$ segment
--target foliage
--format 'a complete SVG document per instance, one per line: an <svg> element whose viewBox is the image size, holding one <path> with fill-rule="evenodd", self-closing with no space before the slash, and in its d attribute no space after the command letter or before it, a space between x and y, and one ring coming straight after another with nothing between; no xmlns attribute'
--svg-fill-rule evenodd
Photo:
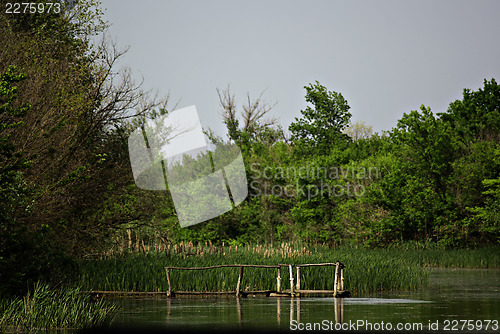
<svg viewBox="0 0 500 334"><path fill-rule="evenodd" d="M328 89L317 81L315 85L311 84L304 87L306 91L305 100L312 104L314 108L307 106L306 109L301 111L302 115L300 119L296 118L289 128L292 141L304 146L314 148L316 152L323 154L328 153L332 147L338 145L347 141L346 135L341 132L347 126L351 116L349 111L350 107L347 103L341 93L326 90Z"/></svg>
<svg viewBox="0 0 500 334"><path fill-rule="evenodd" d="M22 152L16 149L12 138L17 128L23 126L23 117L30 108L29 103L20 104L17 100L18 87L13 85L27 78L23 73L17 73L16 66L9 66L5 73L0 74L0 197L0 279L2 288L15 288L29 272L33 270L33 265L21 250L27 246L27 234L24 228L18 226L18 220L20 216L24 216L28 208L28 196L29 190L22 172L29 166L29 162L23 156Z"/></svg>
<svg viewBox="0 0 500 334"><path fill-rule="evenodd" d="M372 131L373 127L369 125L367 125L363 122L356 122L354 123L350 123L343 131L343 133L347 134L353 141L357 141L361 139L367 139L372 135Z"/></svg>
<svg viewBox="0 0 500 334"><path fill-rule="evenodd" d="M461 102L456 101L450 105L449 113L434 114L427 106L405 114L391 132L355 140L346 145L338 141L329 145L327 151L311 146L305 151L304 141L296 139L292 144L281 142L266 146L255 140L247 142L244 152L250 193L249 199L232 211L207 223L184 230L172 230L168 237L175 241L223 241L239 245L274 240L282 241L325 242L332 245L359 244L372 247L381 247L410 240L435 242L445 248L470 247L498 241L496 182L500 173L497 159L493 159L498 149L498 138L491 131L487 137L476 127L468 144L464 145L464 133L457 128L454 111ZM476 101L488 100L491 106L495 106L495 83L493 79L477 92L466 91L464 101L473 96ZM325 89L317 83L309 87L310 92L316 90L325 94ZM349 193L349 188L362 191L360 197ZM496 110L489 112L495 116Z"/></svg>
<svg viewBox="0 0 500 334"><path fill-rule="evenodd" d="M493 179L487 179L481 180L485 190L481 194L486 197L482 206L480 204L476 207L468 208L473 215L470 219L465 221L465 223L469 223L477 228L481 233L485 233L494 237L500 240L500 177ZM497 175L500 174L500 149L497 143L493 157L494 167L497 171ZM490 154L487 158L491 158Z"/></svg>
<svg viewBox="0 0 500 334"><path fill-rule="evenodd" d="M276 104L268 105L262 98L263 92L255 99L251 99L249 94L247 94L247 103L243 106L239 116L237 112L237 105L235 97L231 92L229 87L224 90L217 90L220 105L223 110L222 114L224 123L228 131L228 138L236 143L245 150L251 142L256 141L269 146L283 138L283 131L280 126L276 126L276 119L272 118L266 118L267 115Z"/></svg>
<svg viewBox="0 0 500 334"><path fill-rule="evenodd" d="M450 103L447 112L442 114L443 119L451 124L454 130L461 139L462 143L467 146L476 139L493 140L499 141L500 125L500 87L493 78L489 81L484 79L484 87L474 91L468 89L464 89L463 94L463 98Z"/></svg>
<svg viewBox="0 0 500 334"><path fill-rule="evenodd" d="M60 13L30 14L14 14L0 13L0 38L2 45L0 52L0 215L0 292L21 293L32 282L41 280L59 284L68 275L60 274L72 266L69 257L96 249L116 225L135 217L142 217L148 213L140 209L141 214L126 217L105 212L112 198L132 198L138 191L129 187L133 182L128 161L126 141L132 109L139 115L145 115L165 102L151 98L134 83L129 72L115 69L117 59L123 54L111 42L90 43L91 36L101 32L105 27L97 1L81 0L72 8L68 7Z"/></svg>
<svg viewBox="0 0 500 334"><path fill-rule="evenodd" d="M5 73L0 74L0 170L0 222L6 222L14 218L17 211L16 207L21 207L24 201L25 188L22 174L22 170L28 166L29 162L22 158L22 153L17 150L13 143L12 136L15 129L23 125L22 117L30 107L29 103L15 105L17 97L17 92L18 88L12 84L21 81L26 78L24 74L16 74L16 66L9 66Z"/></svg>

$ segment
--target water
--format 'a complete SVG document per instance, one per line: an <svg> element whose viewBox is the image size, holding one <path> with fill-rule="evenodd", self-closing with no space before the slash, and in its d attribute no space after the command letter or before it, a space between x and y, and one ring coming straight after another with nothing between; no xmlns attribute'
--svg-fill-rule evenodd
<svg viewBox="0 0 500 334"><path fill-rule="evenodd" d="M248 329L317 329L336 330L340 329L361 330L388 330L400 329L449 331L456 332L476 330L495 332L499 332L500 310L500 270L442 269L432 269L429 287L423 291L413 292L385 292L343 299L306 297L293 299L289 298L251 297L238 299L231 297L179 298L175 299L157 298L118 298L112 300L121 306L121 311L111 325L116 328L131 327L176 328L206 330L241 328Z"/></svg>

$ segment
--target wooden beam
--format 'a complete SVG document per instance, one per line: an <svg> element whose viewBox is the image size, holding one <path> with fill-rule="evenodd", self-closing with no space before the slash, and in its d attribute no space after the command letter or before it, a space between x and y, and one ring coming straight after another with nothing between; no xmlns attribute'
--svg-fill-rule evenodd
<svg viewBox="0 0 500 334"><path fill-rule="evenodd" d="M172 295L172 290L170 277L169 273L169 269L168 268L164 268L166 269L167 280L168 284L168 291L167 296L171 297Z"/></svg>
<svg viewBox="0 0 500 334"><path fill-rule="evenodd" d="M169 269L188 270L195 270L212 269L216 268L235 267L243 267L264 268L279 268L279 265L255 265L241 264L238 264L234 265L219 265L203 267L165 267Z"/></svg>
<svg viewBox="0 0 500 334"><path fill-rule="evenodd" d="M281 292L281 269L279 266L277 269L277 291L278 293Z"/></svg>
<svg viewBox="0 0 500 334"><path fill-rule="evenodd" d="M343 291L344 289L344 269L345 268L341 267L340 272L340 290Z"/></svg>
<svg viewBox="0 0 500 334"><path fill-rule="evenodd" d="M243 266L240 266L240 268L238 280L236 290L236 297L240 297L241 284L243 275Z"/></svg>
<svg viewBox="0 0 500 334"><path fill-rule="evenodd" d="M339 262L337 262L336 265L335 273L334 284L334 297L336 296L338 288L338 283L339 267Z"/></svg>
<svg viewBox="0 0 500 334"><path fill-rule="evenodd" d="M300 290L300 268L298 265L296 268L297 275L296 290Z"/></svg>

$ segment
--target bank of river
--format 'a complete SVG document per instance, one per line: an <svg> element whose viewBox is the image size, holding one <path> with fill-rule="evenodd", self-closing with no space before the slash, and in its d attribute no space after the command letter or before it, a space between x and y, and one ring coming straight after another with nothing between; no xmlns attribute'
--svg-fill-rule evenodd
<svg viewBox="0 0 500 334"><path fill-rule="evenodd" d="M422 291L410 292L390 292L376 293L345 299L323 298L280 298L252 297L237 299L233 297L217 298L182 298L176 299L154 298L117 298L112 300L122 308L112 324L114 328L146 327L204 329L246 328L289 329L304 329L315 324L323 329L347 328L360 330L383 326L385 330L401 326L428 329L439 324L439 331L444 331L446 325L450 330L471 328L484 330L488 325L488 331L497 332L500 319L500 269L431 269L430 286Z"/></svg>

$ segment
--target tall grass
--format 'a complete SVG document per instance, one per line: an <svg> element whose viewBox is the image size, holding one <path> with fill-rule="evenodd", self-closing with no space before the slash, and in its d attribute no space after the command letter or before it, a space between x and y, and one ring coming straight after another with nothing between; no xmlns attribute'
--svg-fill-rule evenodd
<svg viewBox="0 0 500 334"><path fill-rule="evenodd" d="M411 250L401 252L401 257L409 261L415 262L423 266L436 267L474 268L500 268L500 246L490 246L471 250L467 249L463 249L441 250L437 249Z"/></svg>
<svg viewBox="0 0 500 334"><path fill-rule="evenodd" d="M0 331L30 331L40 329L82 329L102 326L111 322L116 307L104 301L93 301L89 295L82 294L78 289L69 289L58 291L49 289L47 285L36 284L34 290L22 298L18 298L0 301Z"/></svg>
<svg viewBox="0 0 500 334"><path fill-rule="evenodd" d="M186 244L167 246L163 252L135 252L104 256L89 260L85 260L80 263L81 273L78 283L82 288L91 290L134 291L167 291L168 287L164 266L197 267L225 264L297 264L331 262L341 261L346 265L344 287L356 294L370 291L418 289L428 283L428 270L422 267L416 259L402 258L397 250L352 249L348 248L334 249L319 245L310 247L287 244L282 244L278 246L260 245L241 247L217 247L210 244ZM172 270L170 274L174 291L235 291L239 268L220 268L200 271ZM301 289L333 289L334 281L334 267L301 268ZM245 290L276 290L276 269L245 268L242 285ZM289 271L281 268L282 288L289 288Z"/></svg>

